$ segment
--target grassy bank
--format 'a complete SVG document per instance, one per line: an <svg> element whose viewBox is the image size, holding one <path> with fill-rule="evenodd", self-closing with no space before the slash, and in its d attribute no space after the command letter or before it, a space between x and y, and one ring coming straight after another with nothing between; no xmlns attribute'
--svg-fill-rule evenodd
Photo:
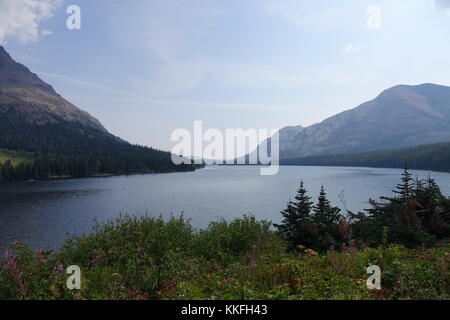
<svg viewBox="0 0 450 320"><path fill-rule="evenodd" d="M2 259L0 273L0 299L450 299L450 244L443 244L433 249L409 249L396 245L374 248L343 247L339 252L331 250L321 256L312 250L299 246L295 252L288 252L286 243L270 228L270 223L247 217L229 222L213 222L205 230L194 230L188 221L181 218L166 221L147 217L137 218L125 216L115 221L97 225L89 235L69 239L59 252L33 251L21 244L14 244ZM369 291L366 285L366 267L374 264L382 267L382 290ZM67 275L65 269L70 265L77 265L81 267L82 279L81 290L70 290L66 288Z"/></svg>

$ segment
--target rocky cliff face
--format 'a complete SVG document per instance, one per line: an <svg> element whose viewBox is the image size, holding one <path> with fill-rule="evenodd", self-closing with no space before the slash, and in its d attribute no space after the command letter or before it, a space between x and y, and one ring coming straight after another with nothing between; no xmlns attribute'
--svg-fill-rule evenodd
<svg viewBox="0 0 450 320"><path fill-rule="evenodd" d="M450 87L428 84L409 86L404 85L396 86L385 91L376 98L353 109L346 111L306 128L287 127L280 131L280 154L282 159L295 158L316 155L349 153L401 148L437 142L450 141Z"/></svg>
<svg viewBox="0 0 450 320"><path fill-rule="evenodd" d="M40 125L49 123L74 122L89 128L105 132L107 131L100 122L86 112L81 110L61 97L51 86L42 81L39 77L24 66L14 61L8 53L0 45L0 113L9 113L14 112L30 123Z"/></svg>

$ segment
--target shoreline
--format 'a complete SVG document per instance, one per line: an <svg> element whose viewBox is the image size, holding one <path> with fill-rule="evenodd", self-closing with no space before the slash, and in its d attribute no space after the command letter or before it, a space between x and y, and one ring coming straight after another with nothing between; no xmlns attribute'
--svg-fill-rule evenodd
<svg viewBox="0 0 450 320"><path fill-rule="evenodd" d="M281 164L278 166L283 167L322 167L345 168L357 168L380 169L402 169L402 167L374 166L361 166L353 165L355 166L335 165L323 165L319 164L315 165L288 164ZM450 171L435 169L429 169L419 168L411 166L407 168L411 170L423 171L443 173L450 173ZM270 165L256 164L215 164L213 165L220 166L268 166Z"/></svg>
<svg viewBox="0 0 450 320"><path fill-rule="evenodd" d="M181 173L194 172L200 169L202 169L205 167L200 167L193 170L179 171L156 172L144 172L124 174L110 174L108 173L92 175L83 177L67 176L56 176L44 178L38 178L23 180L0 180L0 183L23 182L46 181L70 180L82 179L97 178L106 178L124 176L148 175L155 174L160 174Z"/></svg>

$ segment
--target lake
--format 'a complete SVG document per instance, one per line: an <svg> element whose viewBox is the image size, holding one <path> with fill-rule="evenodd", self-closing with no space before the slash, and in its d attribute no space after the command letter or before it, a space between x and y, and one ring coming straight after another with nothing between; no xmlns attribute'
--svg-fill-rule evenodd
<svg viewBox="0 0 450 320"><path fill-rule="evenodd" d="M88 232L91 228L94 220L103 221L117 217L121 214L161 216L167 218L173 215L178 216L182 211L195 227L205 227L209 222L223 218L228 220L251 213L258 218L279 222L281 218L280 212L295 195L301 178L312 196L316 197L322 184L326 187L329 198L335 206L354 211L362 210L367 207L367 199L391 194L390 190L400 181L402 170L398 169L355 168L341 167L282 167L276 176L261 176L258 166L210 166L196 172L124 176L100 178L0 183L0 249L3 250L10 242L19 241L29 244L34 249L49 248L56 249L64 242L67 233L80 234ZM431 172L431 176L437 181L446 195L450 195L450 173ZM425 179L430 172L411 170L411 173Z"/></svg>

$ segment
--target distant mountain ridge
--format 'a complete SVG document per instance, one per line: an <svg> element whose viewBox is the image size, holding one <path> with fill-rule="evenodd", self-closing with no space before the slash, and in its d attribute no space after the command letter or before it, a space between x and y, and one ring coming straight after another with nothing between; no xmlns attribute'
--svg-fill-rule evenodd
<svg viewBox="0 0 450 320"><path fill-rule="evenodd" d="M423 84L418 86L399 85L386 90L377 97L353 109L342 112L321 122L305 128L300 127L295 130L291 127L287 127L280 130L280 159L300 158L310 156L366 152L370 151L402 148L433 143L450 141L450 87L431 84Z"/></svg>

